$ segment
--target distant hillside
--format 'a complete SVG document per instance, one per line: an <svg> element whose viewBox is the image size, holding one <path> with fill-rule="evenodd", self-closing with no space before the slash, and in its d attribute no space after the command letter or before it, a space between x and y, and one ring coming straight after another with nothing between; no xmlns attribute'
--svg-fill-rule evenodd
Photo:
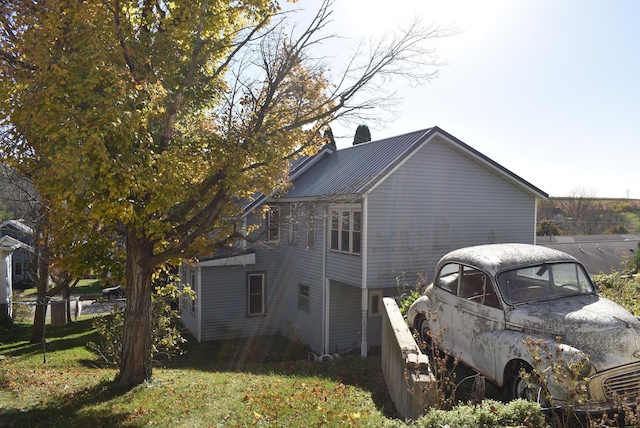
<svg viewBox="0 0 640 428"><path fill-rule="evenodd" d="M640 233L640 199L598 198L586 196L575 196L573 197L552 197L545 201L538 201L537 217L538 221L537 232L538 236L551 235L587 235Z"/></svg>

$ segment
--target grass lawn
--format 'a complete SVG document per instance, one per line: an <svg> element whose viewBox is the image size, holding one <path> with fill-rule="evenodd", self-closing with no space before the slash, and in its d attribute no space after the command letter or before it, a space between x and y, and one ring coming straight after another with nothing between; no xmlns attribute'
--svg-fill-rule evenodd
<svg viewBox="0 0 640 428"><path fill-rule="evenodd" d="M383 426L397 423L381 372L379 357L362 358L354 356L323 363L307 362L305 349L277 337L264 337L251 340L203 343L187 343L185 355L164 361L154 368L154 381L127 391L114 389L110 384L117 372L117 368L101 364L96 355L84 347L88 340L97 340L91 326L91 318L80 317L79 321L63 327L47 326L46 364L42 345L28 345L31 325L20 323L16 342L0 344L0 427L146 426L150 425L178 427L224 426L228 427L261 426Z"/></svg>
<svg viewBox="0 0 640 428"><path fill-rule="evenodd" d="M100 295L102 290L101 283L102 281L99 279L81 279L78 283L72 293L72 294L93 295ZM34 286L23 290L20 292L20 296L22 297L37 296L37 290Z"/></svg>

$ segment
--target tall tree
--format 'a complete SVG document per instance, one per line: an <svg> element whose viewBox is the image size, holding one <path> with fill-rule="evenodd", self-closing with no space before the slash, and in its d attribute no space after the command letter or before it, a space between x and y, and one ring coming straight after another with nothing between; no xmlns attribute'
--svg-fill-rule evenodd
<svg viewBox="0 0 640 428"><path fill-rule="evenodd" d="M336 119L354 117L390 102L376 90L390 77L399 76L425 81L434 76L438 63L424 43L432 38L447 35L449 31L431 27L424 30L416 23L400 34L361 48L340 75L332 77L324 60L313 54L314 47L328 37L322 33L330 18L330 0L324 2L313 20L301 30L285 30L286 19L275 0L106 0L99 2L80 2L76 0L7 0L2 7L0 110L1 125L10 138L3 139L2 154L23 172L29 175L49 203L51 232L58 244L83 242L75 234L57 233L60 226L98 235L119 249L119 238L125 243L127 303L121 365L116 381L126 387L151 379L151 278L154 268L173 259L211 252L244 235L235 223L240 210L234 201L251 198L257 192L268 193L286 181L290 161L300 155L312 154L324 143L320 130ZM354 98L368 89L375 89L373 98Z"/></svg>

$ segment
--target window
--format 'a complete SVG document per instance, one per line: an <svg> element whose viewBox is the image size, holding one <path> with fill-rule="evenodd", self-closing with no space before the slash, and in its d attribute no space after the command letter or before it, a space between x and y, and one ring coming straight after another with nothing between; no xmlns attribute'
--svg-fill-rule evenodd
<svg viewBox="0 0 640 428"><path fill-rule="evenodd" d="M371 317L377 316L381 316L382 312L382 290L376 290L371 292L370 290L369 295L368 316Z"/></svg>
<svg viewBox="0 0 640 428"><path fill-rule="evenodd" d="M305 310L303 311L310 312L310 299L309 286L300 284L298 286L298 309Z"/></svg>
<svg viewBox="0 0 640 428"><path fill-rule="evenodd" d="M23 274L23 267L22 262L15 262L14 265L14 275L18 276L22 276Z"/></svg>
<svg viewBox="0 0 640 428"><path fill-rule="evenodd" d="M289 216L288 223L289 221L288 232L288 243L292 245L295 241L295 210L295 206L292 204L290 208Z"/></svg>
<svg viewBox="0 0 640 428"><path fill-rule="evenodd" d="M265 314L265 273L255 273L253 274L248 274L247 301L247 312L249 316L261 315Z"/></svg>
<svg viewBox="0 0 640 428"><path fill-rule="evenodd" d="M467 266L462 266L462 276L459 296L474 302L488 306L495 307L499 307L498 299L489 276L480 270Z"/></svg>
<svg viewBox="0 0 640 428"><path fill-rule="evenodd" d="M280 207L270 207L267 211L267 240L270 242L279 242L279 237Z"/></svg>
<svg viewBox="0 0 640 428"><path fill-rule="evenodd" d="M307 205L306 209L307 237L307 248L315 248L315 207L311 205Z"/></svg>
<svg viewBox="0 0 640 428"><path fill-rule="evenodd" d="M191 271L190 278L190 284L191 288L195 293L196 289L196 273L193 271ZM195 299L187 299L189 300L188 305L189 305L190 313L195 316L195 308L196 302L195 304Z"/></svg>
<svg viewBox="0 0 640 428"><path fill-rule="evenodd" d="M459 271L459 265L454 263L450 263L442 267L439 273L438 278L435 283L437 287L445 290L454 294L457 294Z"/></svg>
<svg viewBox="0 0 640 428"><path fill-rule="evenodd" d="M339 210L331 210L331 240L330 244L331 250L354 254L361 254L362 212L358 210L341 209Z"/></svg>

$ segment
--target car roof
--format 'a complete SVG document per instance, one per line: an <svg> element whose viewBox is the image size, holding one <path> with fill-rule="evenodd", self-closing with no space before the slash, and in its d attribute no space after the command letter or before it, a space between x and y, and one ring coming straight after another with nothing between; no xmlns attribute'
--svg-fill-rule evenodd
<svg viewBox="0 0 640 428"><path fill-rule="evenodd" d="M528 244L510 243L505 244L491 244L468 247L452 251L441 258L438 264L438 272L442 265L452 262L456 262L476 266L490 273L495 274L503 270L520 266L525 266L538 264L546 262L578 262L578 260L572 256L563 252L546 247Z"/></svg>

